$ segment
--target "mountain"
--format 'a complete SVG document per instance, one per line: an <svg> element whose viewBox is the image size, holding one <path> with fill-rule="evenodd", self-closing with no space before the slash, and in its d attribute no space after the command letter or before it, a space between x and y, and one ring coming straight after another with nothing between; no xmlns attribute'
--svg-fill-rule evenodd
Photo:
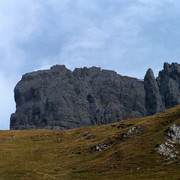
<svg viewBox="0 0 180 180"><path fill-rule="evenodd" d="M0 131L0 179L26 180L37 179L37 180L62 179L68 180L75 179L87 179L91 180L98 179L118 179L125 180L129 179L133 180L156 179L161 180L168 179L178 180L180 177L180 105L159 114L142 118L126 120L106 125L94 126L79 128L68 130L42 130Z"/></svg>
<svg viewBox="0 0 180 180"><path fill-rule="evenodd" d="M180 65L176 63L169 64L164 62L164 67L162 71L159 72L159 76L155 79L152 69L148 69L143 81L138 79L120 75L113 71L105 70L96 67L88 68L76 68L73 72L69 70L63 65L52 66L50 70L44 70L25 74L15 88L16 112L11 116L10 129L14 130L21 129L70 129L79 127L104 124L122 121L124 119L136 117L142 117L155 114L163 111L176 105L180 104Z"/></svg>

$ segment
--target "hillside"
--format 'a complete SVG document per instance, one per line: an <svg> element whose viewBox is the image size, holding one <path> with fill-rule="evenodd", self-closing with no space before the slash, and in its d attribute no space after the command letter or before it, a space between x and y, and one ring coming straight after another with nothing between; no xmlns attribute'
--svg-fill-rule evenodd
<svg viewBox="0 0 180 180"><path fill-rule="evenodd" d="M179 155L177 151L180 151L179 138L175 143L175 139L167 140L167 135L169 127L175 124L178 128L180 124L180 105L159 114L143 118L126 120L117 123L104 125L87 127L69 130L32 130L0 131L0 179L6 180L11 179L16 180L27 179L53 179L111 179L174 179L180 179L180 170ZM159 147L163 147L163 144L170 147L171 151L167 156L161 155L157 153Z"/></svg>

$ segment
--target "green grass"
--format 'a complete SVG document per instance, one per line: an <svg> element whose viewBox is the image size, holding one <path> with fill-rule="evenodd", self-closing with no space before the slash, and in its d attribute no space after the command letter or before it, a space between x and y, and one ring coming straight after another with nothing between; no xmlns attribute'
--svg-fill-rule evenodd
<svg viewBox="0 0 180 180"><path fill-rule="evenodd" d="M13 179L14 180L26 180L31 179L38 180L45 179L49 180L58 179L66 180L73 179L87 179L91 180L98 179L123 179L127 180L142 179L155 179L180 180L180 166L178 163L168 164L166 162L166 158L157 154L155 148L157 144L161 144L165 142L165 132L171 124L180 124L180 106L176 106L176 107L156 115L143 118L126 120L122 122L114 123L112 128L106 128L111 125L104 125L92 127L87 127L70 130L65 130L61 131L55 130L34 130L12 131L0 131L0 179L5 180ZM141 127L141 133L129 137L123 141L122 137L133 125ZM100 152L93 152L92 147L103 142L109 145L110 147ZM94 139L88 139L86 138L91 135L95 135ZM179 150L180 145L177 145L177 149ZM122 128L122 123L125 128Z"/></svg>

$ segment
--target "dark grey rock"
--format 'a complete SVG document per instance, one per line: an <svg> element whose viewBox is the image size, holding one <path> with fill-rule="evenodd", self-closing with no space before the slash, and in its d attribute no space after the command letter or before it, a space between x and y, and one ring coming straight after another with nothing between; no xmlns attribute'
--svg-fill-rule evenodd
<svg viewBox="0 0 180 180"><path fill-rule="evenodd" d="M180 65L174 63L171 65L165 62L164 68L159 74L157 81L154 77L152 70L148 70L146 75L144 81L120 75L113 71L105 70L96 67L88 68L76 68L73 72L69 70L63 65L52 66L50 70L44 70L25 74L15 88L16 112L11 115L10 129L68 129L86 126L104 124L116 122L129 118L140 117L157 113L180 103Z"/></svg>
<svg viewBox="0 0 180 180"><path fill-rule="evenodd" d="M164 68L163 70L159 72L159 77L158 75L157 81L159 86L161 97L162 95L163 102L166 108L170 108L176 105L180 104L180 65L176 63L172 63L171 65L167 63L164 63Z"/></svg>
<svg viewBox="0 0 180 180"><path fill-rule="evenodd" d="M145 103L146 101L146 115L152 115L162 111L165 109L164 105L162 101L162 97L160 93L158 85L155 78L152 70L150 69L149 68L145 76L144 81L144 86L146 94L145 99L146 97Z"/></svg>
<svg viewBox="0 0 180 180"><path fill-rule="evenodd" d="M137 79L121 76L114 72L94 67L90 68L77 68L72 72L64 66L54 66L49 70L41 71L25 74L15 88L16 113L11 115L11 129L68 129L85 126L104 124L121 121L127 114L139 117L146 115L144 93L144 84Z"/></svg>

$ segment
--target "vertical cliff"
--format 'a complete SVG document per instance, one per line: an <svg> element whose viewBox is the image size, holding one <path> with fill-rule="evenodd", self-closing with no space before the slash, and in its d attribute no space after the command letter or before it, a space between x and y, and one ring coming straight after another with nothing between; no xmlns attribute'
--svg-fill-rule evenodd
<svg viewBox="0 0 180 180"><path fill-rule="evenodd" d="M162 98L158 84L154 76L152 69L148 69L148 70L145 76L144 81L144 86L146 95L145 96L145 101L146 115L152 115L162 111L165 109L164 102L163 104Z"/></svg>
<svg viewBox="0 0 180 180"><path fill-rule="evenodd" d="M69 70L63 65L62 66L58 65L54 66L49 70L39 71L25 74L15 88L16 112L11 117L10 129L38 129L42 128L51 129L67 129L85 126L103 124L114 122L133 117L141 117L154 114L162 111L175 105L180 104L180 65L174 63L171 65L165 63L163 69L156 80L151 69L148 70L143 81L137 79L119 75L116 72L107 70L102 70L96 67L88 68L76 68L73 72Z"/></svg>
<svg viewBox="0 0 180 180"><path fill-rule="evenodd" d="M180 65L176 63L172 63L171 65L167 63L164 63L164 68L163 70L159 72L159 75L157 79L158 84L160 88L160 92L163 98L163 103L164 103L166 108L170 108L173 106L180 104Z"/></svg>

